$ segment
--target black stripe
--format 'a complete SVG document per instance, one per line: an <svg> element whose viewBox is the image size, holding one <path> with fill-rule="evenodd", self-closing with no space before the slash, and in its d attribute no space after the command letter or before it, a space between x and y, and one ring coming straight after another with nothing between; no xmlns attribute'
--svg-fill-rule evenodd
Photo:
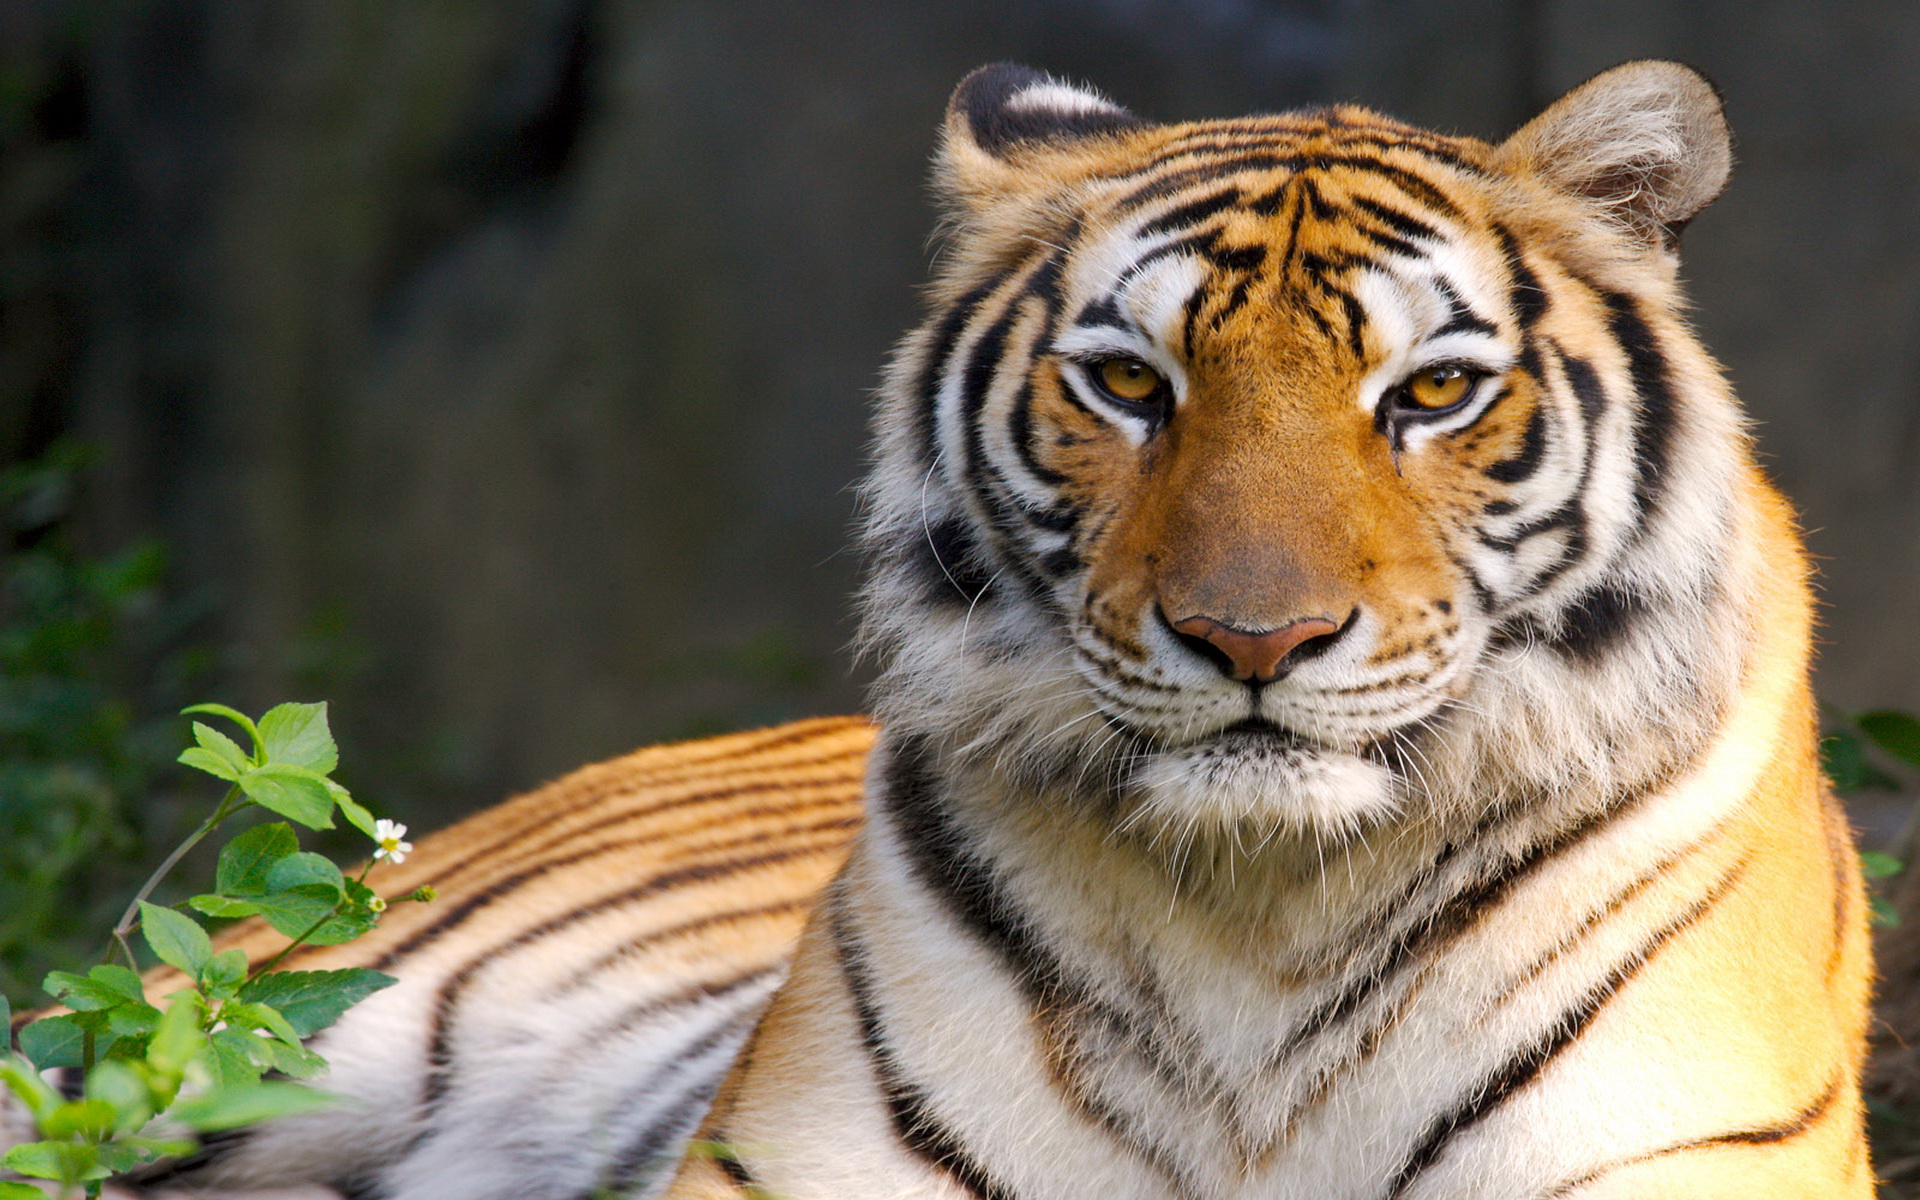
<svg viewBox="0 0 1920 1200"><path fill-rule="evenodd" d="M1602 293L1609 312L1609 330L1626 353L1633 390L1639 402L1635 432L1638 475L1635 490L1644 532L1666 482L1678 418L1677 404L1671 384L1667 360L1653 331L1641 316L1633 298L1623 293Z"/></svg>
<svg viewBox="0 0 1920 1200"><path fill-rule="evenodd" d="M1452 219L1460 219L1462 215L1458 206L1435 185L1414 172L1376 159L1337 154L1313 155L1291 154L1249 154L1209 162L1171 171L1143 185L1119 200L1116 206L1120 211L1128 211L1197 182L1230 173L1263 170L1322 171L1338 169L1380 176L1421 202Z"/></svg>
<svg viewBox="0 0 1920 1200"><path fill-rule="evenodd" d="M1691 1139L1607 1163L1557 1185L1542 1195L1541 1200L1555 1200L1618 1170L1674 1154L1717 1147L1774 1145L1794 1139L1808 1132L1831 1112L1842 1093L1842 1074L1836 1074L1823 1093L1778 1124L1729 1131L1724 1133Z"/></svg>
<svg viewBox="0 0 1920 1200"><path fill-rule="evenodd" d="M612 1157L596 1185L580 1195L576 1200L598 1200L611 1190L618 1195L630 1194L642 1183L658 1181L660 1175L673 1169L676 1157L666 1153L695 1128L722 1080L732 1048L731 1041L745 1036L745 1027L757 1019L757 1012L728 1016L677 1053L639 1085L624 1092L606 1111L623 1115L645 1101L652 1100L672 1084L685 1080L666 1101L648 1105L656 1115ZM714 1069L702 1061L722 1047L730 1052Z"/></svg>
<svg viewBox="0 0 1920 1200"><path fill-rule="evenodd" d="M1544 454L1546 438L1546 404L1543 396L1537 395L1524 427L1521 446L1513 457L1493 463L1483 471L1488 478L1501 483L1512 484L1524 481L1532 476L1540 466ZM1536 378L1536 386L1543 388L1544 384Z"/></svg>
<svg viewBox="0 0 1920 1200"><path fill-rule="evenodd" d="M820 846L805 845L750 856L691 863L659 874L639 884L544 921L472 957L445 978L436 992L420 1111L423 1116L431 1113L451 1086L453 1055L451 1044L459 998L477 974L511 954L558 931L608 911L684 885L819 854ZM755 845L763 839L756 833L699 847L703 853L725 852ZM853 825L844 818L785 830L786 835L818 833Z"/></svg>
<svg viewBox="0 0 1920 1200"><path fill-rule="evenodd" d="M992 583L992 572L982 557L966 520L959 516L950 516L911 533L897 557L912 570L924 598L935 603L956 603L962 606L973 605Z"/></svg>
<svg viewBox="0 0 1920 1200"><path fill-rule="evenodd" d="M1504 225L1496 223L1491 227L1501 246L1509 272L1509 304L1516 316L1523 335L1534 327L1547 310L1549 303L1549 295L1538 277L1527 264L1517 240Z"/></svg>
<svg viewBox="0 0 1920 1200"><path fill-rule="evenodd" d="M915 389L919 402L914 417L918 448L923 461L930 464L939 461L939 449L936 425L941 387L950 360L960 337L976 308L1001 285L1005 278L1004 274L995 274L961 297L940 319L933 346L923 362Z"/></svg>
<svg viewBox="0 0 1920 1200"><path fill-rule="evenodd" d="M1651 611L1647 602L1635 593L1618 584L1600 583L1579 594L1561 615L1557 630L1543 640L1565 655L1589 664L1595 663L1624 637L1635 621Z"/></svg>
<svg viewBox="0 0 1920 1200"><path fill-rule="evenodd" d="M937 1118L924 1091L906 1077L891 1049L874 996L875 988L867 967L864 950L858 942L846 913L845 889L836 882L826 900L827 933L836 950L841 973L854 1007L862 1041L877 1082L895 1137L904 1148L952 1180L976 1200L1016 1200L1015 1193L1000 1183L965 1147L957 1135Z"/></svg>
<svg viewBox="0 0 1920 1200"><path fill-rule="evenodd" d="M1135 235L1145 237L1197 224L1238 203L1243 196L1238 188L1229 187L1177 207L1141 226Z"/></svg>
<svg viewBox="0 0 1920 1200"><path fill-rule="evenodd" d="M553 858L541 859L536 855L548 847L530 847L526 856L535 858L533 865L474 890L459 904L414 931L371 963L374 969L383 970L391 966L536 878L591 858L620 853L637 845L659 844L664 832L653 828L636 837L592 843L579 850ZM840 777L796 782L788 779L716 789L658 804L642 813L621 814L598 823L569 831L552 844L565 844L610 825L649 818L661 812L750 795L772 795L825 787L849 787L861 781L860 773ZM795 812L791 801L775 805L762 805L727 813L729 821L742 817ZM802 811L825 806L809 802Z"/></svg>
<svg viewBox="0 0 1920 1200"><path fill-rule="evenodd" d="M1365 196L1355 196L1350 200L1353 205L1379 220L1404 238L1438 240L1442 237L1436 227L1395 207L1384 204Z"/></svg>
<svg viewBox="0 0 1920 1200"><path fill-rule="evenodd" d="M1717 905L1742 879L1751 859L1742 858L1705 895L1659 929L1570 1005L1551 1027L1466 1091L1465 1098L1452 1110L1436 1118L1390 1182L1383 1200L1393 1200L1406 1194L1422 1174L1442 1158L1456 1138L1493 1114L1512 1096L1532 1083L1559 1054L1576 1041L1613 996L1673 938Z"/></svg>
<svg viewBox="0 0 1920 1200"><path fill-rule="evenodd" d="M1432 335L1437 337L1460 332L1473 332L1493 336L1499 332L1496 326L1473 310L1461 296L1457 287L1444 276L1435 276L1434 283L1448 304L1448 320Z"/></svg>

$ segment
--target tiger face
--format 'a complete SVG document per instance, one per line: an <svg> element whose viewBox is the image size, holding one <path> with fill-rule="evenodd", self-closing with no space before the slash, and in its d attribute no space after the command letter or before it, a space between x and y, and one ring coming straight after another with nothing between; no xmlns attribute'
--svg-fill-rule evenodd
<svg viewBox="0 0 1920 1200"><path fill-rule="evenodd" d="M1629 153L1598 164L1569 129L1597 119L1577 91L1501 147L1418 131L1357 108L1162 127L1021 68L987 68L961 87L949 116L941 175L958 209L933 320L906 343L889 384L874 491L869 631L893 661L876 697L883 718L946 724L958 753L989 753L995 770L1095 792L1156 823L1356 830L1487 777L1487 742L1474 714L1515 708L1583 673L1597 706L1582 737L1649 716L1633 697L1635 677L1666 663L1706 678L1725 653L1647 648L1633 619L1700 585L1673 572L1674 552L1711 562L1715 481L1681 464L1687 442L1732 436L1731 410L1679 411L1676 381L1718 395L1713 365L1673 320L1671 234L1721 186L1726 162L1678 171L1652 130ZM1688 508L1686 522L1663 520L1662 505Z"/></svg>

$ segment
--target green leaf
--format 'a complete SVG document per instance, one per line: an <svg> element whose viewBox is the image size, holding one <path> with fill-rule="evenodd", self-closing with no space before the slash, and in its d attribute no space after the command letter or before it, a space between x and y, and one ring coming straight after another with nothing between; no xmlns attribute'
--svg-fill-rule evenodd
<svg viewBox="0 0 1920 1200"><path fill-rule="evenodd" d="M270 763L242 774L236 782L250 799L273 812L313 829L333 828L332 813L335 804L323 776L294 764Z"/></svg>
<svg viewBox="0 0 1920 1200"><path fill-rule="evenodd" d="M23 1183L8 1181L0 1181L0 1200L47 1200L47 1194L37 1187Z"/></svg>
<svg viewBox="0 0 1920 1200"><path fill-rule="evenodd" d="M200 982L211 996L222 999L234 995L246 978L249 963L245 951L236 947L216 953L209 961L201 973Z"/></svg>
<svg viewBox="0 0 1920 1200"><path fill-rule="evenodd" d="M191 918L181 913L141 900L139 904L142 932L149 945L162 961L196 978L212 954L210 939L204 929Z"/></svg>
<svg viewBox="0 0 1920 1200"><path fill-rule="evenodd" d="M4 994L0 994L0 1029L11 1030L11 1016L10 1003ZM10 1044L11 1034L9 1031L7 1044L0 1044L0 1057L6 1053Z"/></svg>
<svg viewBox="0 0 1920 1200"><path fill-rule="evenodd" d="M318 924L327 920L341 904L341 898L339 890L316 884L283 890L260 898L254 902L260 910L260 915L280 933L290 938L299 937ZM330 941L318 944L335 944Z"/></svg>
<svg viewBox="0 0 1920 1200"><path fill-rule="evenodd" d="M302 1047L290 1046L276 1039L255 1038L271 1068L292 1079L305 1079L314 1077L327 1070L328 1062L319 1055Z"/></svg>
<svg viewBox="0 0 1920 1200"><path fill-rule="evenodd" d="M123 1038L140 1039L155 1031L162 1016L160 1009L144 1002L130 1002L106 1010L108 1031L115 1036L117 1053L134 1047L118 1047L118 1040Z"/></svg>
<svg viewBox="0 0 1920 1200"><path fill-rule="evenodd" d="M238 900L215 894L200 894L189 899L188 904L197 911L217 919L237 919L255 915L259 912L258 906L250 901Z"/></svg>
<svg viewBox="0 0 1920 1200"><path fill-rule="evenodd" d="M267 875L275 863L299 850L298 838L291 826L283 822L270 822L245 831L234 838L221 850L216 871L216 891L231 897L250 897L265 892Z"/></svg>
<svg viewBox="0 0 1920 1200"><path fill-rule="evenodd" d="M2 1055L0 1059L0 1082L24 1104L34 1116L36 1123L44 1121L63 1100L62 1096L42 1078L32 1063L16 1055Z"/></svg>
<svg viewBox="0 0 1920 1200"><path fill-rule="evenodd" d="M350 1007L373 993L398 981L393 977L365 967L319 971L287 971L271 973L255 978L241 990L240 998L269 1005L278 1010L304 1039L332 1024Z"/></svg>
<svg viewBox="0 0 1920 1200"><path fill-rule="evenodd" d="M1912 765L1920 766L1920 720L1908 713L1889 710L1880 710L1862 714L1855 720L1862 731L1886 752Z"/></svg>
<svg viewBox="0 0 1920 1200"><path fill-rule="evenodd" d="M1869 851L1861 851L1859 857L1863 873L1869 879L1883 879L1897 875L1905 866L1899 859L1887 854Z"/></svg>
<svg viewBox="0 0 1920 1200"><path fill-rule="evenodd" d="M331 773L337 765L337 749L328 727L326 703L286 703L276 706L261 718L258 729L266 747L266 758L269 763L282 763L307 768L322 776Z"/></svg>
<svg viewBox="0 0 1920 1200"><path fill-rule="evenodd" d="M87 1074L85 1085L87 1100L106 1105L111 1114L111 1127L118 1132L128 1132L139 1129L153 1116L153 1098L145 1079L135 1067L123 1061L100 1062Z"/></svg>
<svg viewBox="0 0 1920 1200"><path fill-rule="evenodd" d="M44 989L72 1009L82 1011L104 1009L131 1002L144 1003L144 993L139 976L128 968L114 964L100 964L92 968L86 977L60 971L50 972L43 984Z"/></svg>
<svg viewBox="0 0 1920 1200"><path fill-rule="evenodd" d="M300 1035L281 1013L270 1005L256 1002L239 1001L227 1004L221 1010L220 1014L230 1025L265 1030L288 1046L299 1047Z"/></svg>
<svg viewBox="0 0 1920 1200"><path fill-rule="evenodd" d="M77 1014L62 1014L37 1020L23 1028L18 1035L19 1050L40 1070L64 1067L79 1068L84 1063L84 1045L88 1027Z"/></svg>
<svg viewBox="0 0 1920 1200"><path fill-rule="evenodd" d="M220 757L198 746L183 750L176 761L191 768L200 770L228 782L234 782L238 777L240 771L232 767Z"/></svg>
<svg viewBox="0 0 1920 1200"><path fill-rule="evenodd" d="M338 1104L339 1097L307 1087L277 1082L264 1082L249 1086L212 1092L182 1101L169 1110L168 1116L186 1126L203 1132L229 1129L320 1110Z"/></svg>
<svg viewBox="0 0 1920 1200"><path fill-rule="evenodd" d="M300 852L286 857L275 863L268 873L266 881L267 894L271 894L298 888L317 887L326 889L337 899L344 895L344 878L337 865L323 856L309 852Z"/></svg>
<svg viewBox="0 0 1920 1200"><path fill-rule="evenodd" d="M230 738L209 726L199 722L194 722L192 728L197 745L220 759L232 769L229 779L255 765L252 757Z"/></svg>
<svg viewBox="0 0 1920 1200"><path fill-rule="evenodd" d="M256 747L256 752L262 751L264 746L257 728L251 718L227 706L211 703L203 703L190 706L180 711L183 715L204 714L224 717L238 724L246 731Z"/></svg>
<svg viewBox="0 0 1920 1200"><path fill-rule="evenodd" d="M74 1142L40 1141L15 1146L0 1160L0 1164L17 1174L38 1178L76 1182L105 1177L109 1172L100 1167L92 1147Z"/></svg>
<svg viewBox="0 0 1920 1200"><path fill-rule="evenodd" d="M256 1059L255 1047L263 1041L250 1032L230 1028L217 1031L210 1038L212 1066L216 1091L258 1082L267 1064L264 1053Z"/></svg>
<svg viewBox="0 0 1920 1200"><path fill-rule="evenodd" d="M1823 770L1838 793L1849 794L1870 790L1893 790L1898 786L1896 781L1868 761L1863 744L1857 736L1846 732L1837 732L1824 737L1820 744Z"/></svg>
<svg viewBox="0 0 1920 1200"><path fill-rule="evenodd" d="M1885 898L1872 894L1868 899L1870 915L1870 923L1876 927L1891 928L1899 926L1901 922L1899 913Z"/></svg>
<svg viewBox="0 0 1920 1200"><path fill-rule="evenodd" d="M177 1080L189 1064L204 1052L208 1041L200 1028L205 1005L199 993L190 990L176 994L171 1000L154 1033L147 1052L147 1062L153 1069Z"/></svg>
<svg viewBox="0 0 1920 1200"><path fill-rule="evenodd" d="M375 819L369 811L352 798L346 789L330 780L330 790L336 804L349 824L369 838L377 840L375 831L376 825Z"/></svg>

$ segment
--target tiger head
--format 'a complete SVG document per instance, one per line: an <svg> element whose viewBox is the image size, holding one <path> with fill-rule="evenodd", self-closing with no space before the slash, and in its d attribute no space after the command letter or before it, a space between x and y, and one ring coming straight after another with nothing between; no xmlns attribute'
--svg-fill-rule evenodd
<svg viewBox="0 0 1920 1200"><path fill-rule="evenodd" d="M1663 769L1705 730L1739 658L1739 633L1709 619L1729 591L1743 435L1730 395L1679 315L1674 236L1722 188L1731 159L1720 104L1704 79L1675 64L1642 61L1594 78L1500 145L1417 130L1355 107L1177 125L1150 125L1094 93L1006 64L974 72L950 102L936 177L952 215L928 319L900 348L884 390L869 504L867 634L886 665L875 696L881 719L1040 789L1096 795L1156 824L1355 831L1402 812L1580 786L1601 792Z"/></svg>

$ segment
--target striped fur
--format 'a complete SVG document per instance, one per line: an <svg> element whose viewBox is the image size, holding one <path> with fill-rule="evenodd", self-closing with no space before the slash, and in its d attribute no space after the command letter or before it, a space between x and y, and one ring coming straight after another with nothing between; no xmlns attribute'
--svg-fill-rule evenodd
<svg viewBox="0 0 1920 1200"><path fill-rule="evenodd" d="M989 67L963 82L948 112L938 174L953 215L926 322L902 344L884 387L868 498L866 618L882 728L830 721L635 755L523 798L426 843L400 888L435 879L444 899L355 947L310 953L307 966L373 959L404 977L326 1035L337 1087L371 1102L216 1144L173 1177L256 1187L318 1179L353 1197L584 1197L602 1182L648 1194L712 1096L701 1139L667 1191L689 1197L1227 1200L1870 1196L1858 1087L1870 965L1849 829L1819 775L1810 710L1808 573L1788 509L1758 474L1735 400L1683 317L1674 238L1725 180L1728 138L1712 91L1685 67L1640 62L1590 81L1500 146L1419 131L1356 108L1161 127L1024 68ZM1468 381L1453 402L1422 406L1411 381L1434 371ZM1115 361L1161 382L1131 401L1101 382ZM866 754L866 823L855 838L854 779Z"/></svg>
<svg viewBox="0 0 1920 1200"><path fill-rule="evenodd" d="M1712 90L1685 67L1643 62L1596 78L1500 146L1416 131L1357 108L1162 127L1022 68L989 68L963 83L949 112L939 175L955 206L930 320L902 345L884 393L868 507L867 637L882 665L867 828L802 940L797 965L717 1099L704 1135L730 1154L689 1160L670 1196L1431 1200L1438 1197L1869 1196L1857 1085L1869 969L1850 836L1818 773L1810 716L1806 569L1789 513L1757 472L1734 398L1681 315L1673 238L1725 180L1728 142ZM1439 364L1472 380L1457 403L1420 408L1407 381ZM1299 626L1312 634L1273 671L1227 652ZM1163 381L1147 402L1102 388L1105 363Z"/></svg>

